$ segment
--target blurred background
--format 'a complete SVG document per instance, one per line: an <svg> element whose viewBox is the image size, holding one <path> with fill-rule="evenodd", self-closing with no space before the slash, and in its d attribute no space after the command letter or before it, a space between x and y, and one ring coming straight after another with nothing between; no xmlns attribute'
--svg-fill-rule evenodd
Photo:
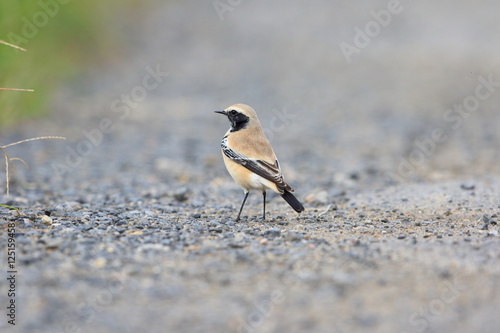
<svg viewBox="0 0 500 333"><path fill-rule="evenodd" d="M66 142L42 141L9 148L9 152L25 159L33 169L22 177L36 189L64 185L75 187L98 178L105 182L145 181L144 188L153 184L202 183L218 178L228 179L220 159L219 141L230 124L212 112L240 102L255 108L282 164L288 180L306 193L321 188L332 194L339 190L358 190L398 183L473 178L488 175L499 176L499 105L500 98L499 43L495 34L500 27L496 14L500 6L497 2L442 1L438 3L407 1L374 1L366 2L316 1L305 3L297 1L154 1L60 2L48 0L44 2L3 1L0 7L2 30L1 39L27 49L25 53L0 44L0 87L35 89L33 93L0 90L1 144L45 134L65 136Z"/></svg>
<svg viewBox="0 0 500 333"><path fill-rule="evenodd" d="M257 332L336 331L422 332L493 332L498 308L498 227L498 189L500 169L500 44L498 40L500 1L412 1L182 0L34 1L0 1L0 40L26 48L24 52L0 43L0 88L28 88L35 92L0 91L0 147L27 138L57 135L67 140L37 140L5 148L2 152L27 161L29 171L17 160L8 198L0 191L0 203L21 208L21 216L2 207L1 216L19 224L20 287L19 326L23 332L58 331L76 330L99 332L174 331L205 332L241 327L241 320L262 321L253 317L259 298L284 289L288 272L305 272L303 282L286 290L288 299L276 312ZM252 194L244 209L249 218L236 225L232 220L243 194L224 168L219 143L229 126L228 120L212 112L238 102L253 105L277 155L286 178L307 210L299 218L279 197L268 195L270 223L260 223L261 195ZM125 288L102 307L92 304L115 279L117 273ZM457 280L468 288L448 303L443 282ZM55 223L46 226L41 215L51 213Z"/></svg>
<svg viewBox="0 0 500 333"><path fill-rule="evenodd" d="M3 45L0 51L1 58L0 69L0 86L6 88L34 88L37 94L7 93L0 96L1 106L0 120L3 125L18 122L26 118L47 114L50 109L50 103L56 91L69 82L82 82L78 79L90 70L118 62L123 52L112 51L126 46L125 34L119 33L120 21L136 10L144 7L134 0L102 2L92 0L84 3L71 4L67 1L46 0L38 2L12 1L0 3L0 15L2 30L1 40L16 45L28 51L22 52Z"/></svg>

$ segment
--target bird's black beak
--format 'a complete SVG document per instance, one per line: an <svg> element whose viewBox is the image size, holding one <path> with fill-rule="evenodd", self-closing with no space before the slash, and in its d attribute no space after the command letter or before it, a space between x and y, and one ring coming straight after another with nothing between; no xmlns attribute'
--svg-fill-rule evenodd
<svg viewBox="0 0 500 333"><path fill-rule="evenodd" d="M226 111L213 111L216 113L222 114L227 116L227 115Z"/></svg>

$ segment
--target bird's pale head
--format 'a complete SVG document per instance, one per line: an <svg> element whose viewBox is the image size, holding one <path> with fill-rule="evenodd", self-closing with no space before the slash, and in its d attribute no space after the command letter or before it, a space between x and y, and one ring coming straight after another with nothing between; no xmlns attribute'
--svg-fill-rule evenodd
<svg viewBox="0 0 500 333"><path fill-rule="evenodd" d="M235 104L222 111L214 111L217 113L223 114L227 116L231 124L231 131L235 132L244 128L248 126L253 123L258 124L258 119L256 114L253 108L247 105L243 104Z"/></svg>

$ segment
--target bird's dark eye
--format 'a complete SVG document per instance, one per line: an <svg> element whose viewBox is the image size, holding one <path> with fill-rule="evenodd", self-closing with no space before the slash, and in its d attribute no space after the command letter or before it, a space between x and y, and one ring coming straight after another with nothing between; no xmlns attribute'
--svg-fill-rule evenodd
<svg viewBox="0 0 500 333"><path fill-rule="evenodd" d="M231 112L230 110L231 115L235 116L235 114L236 116L238 112L236 110L232 110Z"/></svg>

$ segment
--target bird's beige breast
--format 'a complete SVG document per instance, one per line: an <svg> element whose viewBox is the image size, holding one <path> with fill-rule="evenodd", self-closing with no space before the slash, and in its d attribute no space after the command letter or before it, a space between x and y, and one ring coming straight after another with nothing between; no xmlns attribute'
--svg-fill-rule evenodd
<svg viewBox="0 0 500 333"><path fill-rule="evenodd" d="M231 133L227 138L228 146L232 149L240 153L249 158L260 159L272 164L274 164L276 160L275 154L269 142L265 136L263 131L260 126L252 126L237 132Z"/></svg>

